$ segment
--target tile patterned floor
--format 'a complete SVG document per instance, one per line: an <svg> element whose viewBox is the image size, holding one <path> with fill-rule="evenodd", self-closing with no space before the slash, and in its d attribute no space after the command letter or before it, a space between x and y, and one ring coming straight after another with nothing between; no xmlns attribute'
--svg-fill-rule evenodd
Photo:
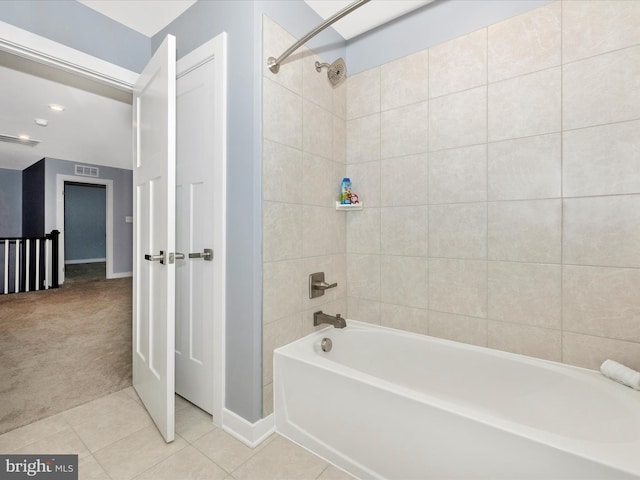
<svg viewBox="0 0 640 480"><path fill-rule="evenodd" d="M176 440L167 445L156 429L133 389L129 387L123 390L12 431L0 436L0 453L50 453L79 455L79 479L84 480L285 480L289 479L312 480L347 480L353 478L281 436L274 434L255 449L251 449L211 423L211 416L176 395Z"/></svg>

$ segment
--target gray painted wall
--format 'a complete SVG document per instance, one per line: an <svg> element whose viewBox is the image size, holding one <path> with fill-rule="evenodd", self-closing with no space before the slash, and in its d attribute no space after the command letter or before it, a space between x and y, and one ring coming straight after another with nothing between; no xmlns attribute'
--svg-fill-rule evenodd
<svg viewBox="0 0 640 480"><path fill-rule="evenodd" d="M11 237L22 237L22 171L16 170L4 169L0 168L0 238Z"/></svg>
<svg viewBox="0 0 640 480"><path fill-rule="evenodd" d="M65 262L87 260L104 259L106 255L106 190L104 186L67 184L65 188L65 233L64 237L65 245Z"/></svg>
<svg viewBox="0 0 640 480"><path fill-rule="evenodd" d="M417 10L348 41L347 48L347 68L351 75L380 65L487 26L505 19L552 2L553 0L438 0Z"/></svg>
<svg viewBox="0 0 640 480"><path fill-rule="evenodd" d="M2 0L0 8L0 20L65 45L139 73L150 58L151 43L149 38L115 21L76 1L62 0Z"/></svg>
<svg viewBox="0 0 640 480"><path fill-rule="evenodd" d="M125 273L132 272L133 242L133 223L125 223L125 216L133 216L133 172L130 170L108 167L81 162L82 165L97 166L100 170L100 178L113 180L113 191L114 210L113 225L114 229L113 236L113 269L114 273ZM57 174L75 175L75 165L81 163L51 158L45 158L45 230L50 231L56 227L57 223L56 200Z"/></svg>
<svg viewBox="0 0 640 480"><path fill-rule="evenodd" d="M44 195L45 165L44 158L22 171L22 234L25 236L43 236L45 233L45 202Z"/></svg>
<svg viewBox="0 0 640 480"><path fill-rule="evenodd" d="M261 145L261 86L262 15L267 14L296 36L302 36L321 22L320 17L303 2L275 1L230 1L198 2L151 40L154 52L167 34L177 35L178 59L223 31L228 33L228 128L227 149L228 153L227 176L228 205L227 216L227 338L226 407L251 422L261 419L262 401L262 235L261 202L262 198ZM345 55L344 40L331 29L326 31L308 45L329 57ZM238 201L237 192L242 192L242 201ZM275 57L283 52L274 52Z"/></svg>

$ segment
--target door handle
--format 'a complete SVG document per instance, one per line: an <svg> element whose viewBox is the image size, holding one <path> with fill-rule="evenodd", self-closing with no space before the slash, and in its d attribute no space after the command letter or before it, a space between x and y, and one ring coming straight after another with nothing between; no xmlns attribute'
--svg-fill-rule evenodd
<svg viewBox="0 0 640 480"><path fill-rule="evenodd" d="M175 259L177 260L181 260L185 259L185 254L183 253L176 252L175 255Z"/></svg>
<svg viewBox="0 0 640 480"><path fill-rule="evenodd" d="M212 261L213 259L213 251L214 250L205 248L203 252L195 253L189 253L189 257L190 259L195 258L201 258L206 261Z"/></svg>
<svg viewBox="0 0 640 480"><path fill-rule="evenodd" d="M161 250L159 255L153 255L145 254L144 258L148 261L155 262L153 261L158 261L162 264L164 264L165 260L165 252Z"/></svg>

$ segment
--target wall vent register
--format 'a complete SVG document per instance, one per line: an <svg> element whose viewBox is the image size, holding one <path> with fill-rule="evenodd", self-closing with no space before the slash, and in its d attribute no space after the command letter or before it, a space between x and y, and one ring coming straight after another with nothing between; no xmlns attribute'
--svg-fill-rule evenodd
<svg viewBox="0 0 640 480"><path fill-rule="evenodd" d="M99 168L80 165L76 165L75 168L75 173L76 175L92 177L99 177Z"/></svg>

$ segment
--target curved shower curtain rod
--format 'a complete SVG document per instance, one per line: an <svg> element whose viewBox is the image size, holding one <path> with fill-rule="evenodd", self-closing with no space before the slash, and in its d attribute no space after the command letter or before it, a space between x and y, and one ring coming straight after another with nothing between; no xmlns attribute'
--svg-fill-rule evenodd
<svg viewBox="0 0 640 480"><path fill-rule="evenodd" d="M334 23L371 0L357 0L338 12L308 33L288 49L278 58L270 57L267 60L267 65L272 73L278 73L281 62L285 60L290 55L301 46L316 35Z"/></svg>

